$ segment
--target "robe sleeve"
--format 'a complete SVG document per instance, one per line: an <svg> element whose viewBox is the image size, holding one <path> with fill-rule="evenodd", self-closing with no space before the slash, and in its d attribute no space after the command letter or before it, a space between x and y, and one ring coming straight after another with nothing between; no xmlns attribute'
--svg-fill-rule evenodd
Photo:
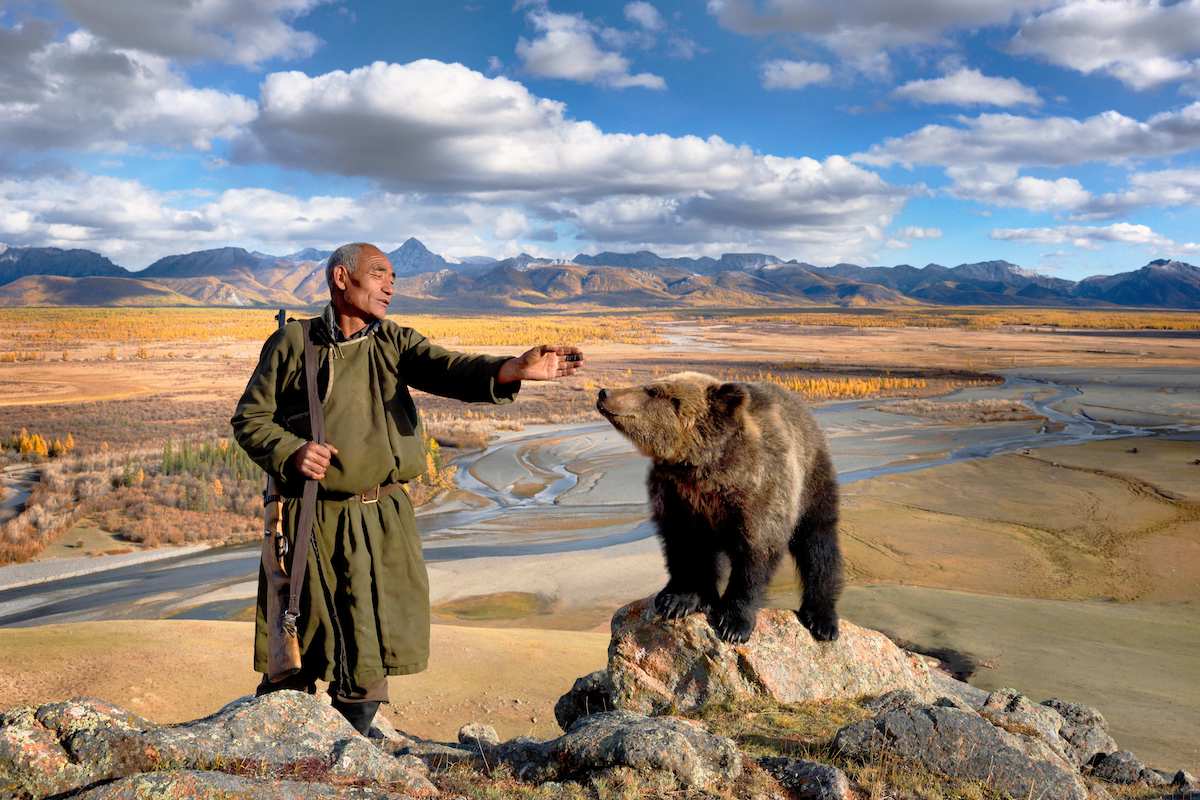
<svg viewBox="0 0 1200 800"><path fill-rule="evenodd" d="M431 342L415 330L405 328L400 337L399 367L404 380L409 386L428 393L469 402L483 402L501 404L512 402L520 388L520 381L503 384L497 382L498 371L510 357L463 353L449 350Z"/></svg>
<svg viewBox="0 0 1200 800"><path fill-rule="evenodd" d="M253 461L266 471L282 478L289 459L306 441L285 429L275 421L277 398L287 377L287 350L285 346L286 328L274 332L263 346L257 367L252 374L231 420L235 439Z"/></svg>

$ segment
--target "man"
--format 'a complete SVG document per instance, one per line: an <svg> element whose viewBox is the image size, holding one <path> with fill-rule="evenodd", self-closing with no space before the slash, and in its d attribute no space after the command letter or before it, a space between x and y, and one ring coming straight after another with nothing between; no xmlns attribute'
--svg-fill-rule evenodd
<svg viewBox="0 0 1200 800"><path fill-rule="evenodd" d="M327 444L306 441L309 433L301 325L291 322L268 339L231 422L236 440L256 463L275 476L284 502L284 528L293 546L304 479L321 481L297 625L303 665L297 676L273 684L267 678L266 583L260 567L254 665L264 675L257 694L285 688L316 692L316 679L327 681L334 706L365 734L381 702L387 702L387 676L420 672L427 666L430 616L427 576L411 504L401 484L422 474L426 465L421 423L407 387L470 402L511 403L523 380L552 380L573 375L584 363L578 348L539 346L513 358L451 352L429 342L419 333L384 318L393 293L394 273L386 255L373 245L358 243L337 248L325 266L331 301L310 328L319 353L318 385L325 417Z"/></svg>

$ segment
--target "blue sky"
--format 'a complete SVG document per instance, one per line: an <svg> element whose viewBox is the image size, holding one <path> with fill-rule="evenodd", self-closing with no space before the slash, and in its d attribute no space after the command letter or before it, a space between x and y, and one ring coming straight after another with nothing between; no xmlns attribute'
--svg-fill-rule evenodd
<svg viewBox="0 0 1200 800"><path fill-rule="evenodd" d="M1200 261L1200 0L912 0L902 3L802 0L559 1L438 3L295 0L62 0L56 3L15 1L0 6L0 243L92 248L133 269L171 253L229 245L277 253L365 238L390 248L412 235L446 256L533 254L568 257L580 251L651 249L665 255L758 251L815 263L945 264L999 258L1067 278L1133 269L1158 256Z"/></svg>

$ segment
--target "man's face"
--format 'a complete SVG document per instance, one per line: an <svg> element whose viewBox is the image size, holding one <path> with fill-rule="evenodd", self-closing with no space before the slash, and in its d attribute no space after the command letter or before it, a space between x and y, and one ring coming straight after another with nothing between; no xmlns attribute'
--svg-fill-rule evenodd
<svg viewBox="0 0 1200 800"><path fill-rule="evenodd" d="M342 291L343 312L366 318L384 318L392 296L395 275L387 256L376 248L365 248L360 252L356 269L352 274L342 266L335 267L333 277L334 286Z"/></svg>

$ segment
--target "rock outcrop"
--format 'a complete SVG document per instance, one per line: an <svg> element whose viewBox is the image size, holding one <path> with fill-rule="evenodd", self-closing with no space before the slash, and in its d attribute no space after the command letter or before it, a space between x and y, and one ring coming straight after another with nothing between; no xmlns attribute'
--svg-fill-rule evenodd
<svg viewBox="0 0 1200 800"><path fill-rule="evenodd" d="M7 710L0 715L0 798L118 800L140 798L246 800L399 800L457 794L464 784L486 783L494 773L542 786L537 796L556 796L564 782L578 782L602 798L631 779L649 796L703 795L841 800L877 794L908 796L888 775L939 782L985 784L992 794L1016 800L1103 800L1130 792L1105 789L1132 785L1137 796L1198 799L1193 775L1155 771L1116 744L1097 710L1055 698L1038 704L1011 688L986 693L932 670L929 662L897 647L881 635L844 622L839 642L817 644L791 612L764 610L750 642L736 647L718 640L702 614L675 621L660 620L647 599L620 609L613 619L608 669L584 676L559 700L554 712L565 733L546 741L523 737L503 741L485 721L464 724L454 742L431 741L397 730L380 714L367 737L360 736L328 703L307 694L287 691L235 700L208 717L176 725L158 725L104 702L85 698ZM738 742L755 745L757 760L740 751Z"/></svg>
<svg viewBox="0 0 1200 800"><path fill-rule="evenodd" d="M704 614L693 614L676 621L664 621L654 611L652 597L621 607L612 619L607 671L612 688L613 707L645 714L693 712L707 704L752 699L767 699L783 703L849 698L883 693L895 689L907 689L919 697L932 699L934 694L927 665L923 659L901 649L883 635L842 621L837 642L816 642L791 610L761 609L754 633L744 645L732 645L719 640Z"/></svg>
<svg viewBox="0 0 1200 800"><path fill-rule="evenodd" d="M1087 800L1089 792L1078 771L1038 738L1013 734L993 724L975 712L943 706L929 705L897 709L846 727L839 731L834 741L836 750L848 757L863 761L896 758L920 764L929 770L953 777L979 781L1012 797L1036 800Z"/></svg>
<svg viewBox="0 0 1200 800"><path fill-rule="evenodd" d="M102 701L83 698L35 707L20 707L0 714L0 796L32 798L74 792L96 784L146 773L185 770L329 784L333 786L369 786L415 797L437 792L422 771L388 756L355 732L338 712L310 695L297 692L279 692L260 698L240 698L209 717L177 725L157 725Z"/></svg>

